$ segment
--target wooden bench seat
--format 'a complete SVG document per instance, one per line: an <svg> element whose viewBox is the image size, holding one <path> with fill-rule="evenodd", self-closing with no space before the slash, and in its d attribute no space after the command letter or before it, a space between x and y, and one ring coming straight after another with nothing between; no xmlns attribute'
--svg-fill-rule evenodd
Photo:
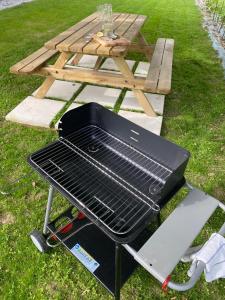
<svg viewBox="0 0 225 300"><path fill-rule="evenodd" d="M169 39L159 38L156 43L155 48L153 53L145 83L145 90L153 93L166 94L170 93L171 89L172 69L173 53L174 43L174 39Z"/></svg>
<svg viewBox="0 0 225 300"><path fill-rule="evenodd" d="M58 53L58 50L50 50L45 47L43 47L41 48L30 55L24 59L14 65L10 68L10 72L12 73L19 74L29 74L33 72L44 64L51 58Z"/></svg>

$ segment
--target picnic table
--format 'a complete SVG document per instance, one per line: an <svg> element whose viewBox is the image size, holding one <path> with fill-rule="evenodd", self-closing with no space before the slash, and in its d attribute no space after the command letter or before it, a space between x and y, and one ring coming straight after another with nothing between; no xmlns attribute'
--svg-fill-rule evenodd
<svg viewBox="0 0 225 300"><path fill-rule="evenodd" d="M163 94L168 94L171 89L172 64L174 40L172 39L159 38L155 45L149 45L140 30L148 17L143 15L123 13L113 13L114 33L131 41L130 45L123 46L105 47L95 40L91 39L87 39L87 35L96 33L101 30L101 23L97 11L44 44L44 46L10 68L10 72L18 74L31 74L47 77L36 94L36 98L44 98L50 87L56 79L83 82L100 85L131 89L135 96L147 115L152 116L156 116L151 104L144 92ZM150 64L149 70L146 78L135 76L128 66L125 58L128 52L144 53ZM65 65L71 57L74 55L73 64L77 65L84 54L98 56L94 69L69 68ZM121 73L99 71L100 66L107 57L112 58ZM47 64L54 56L58 57L52 65Z"/></svg>

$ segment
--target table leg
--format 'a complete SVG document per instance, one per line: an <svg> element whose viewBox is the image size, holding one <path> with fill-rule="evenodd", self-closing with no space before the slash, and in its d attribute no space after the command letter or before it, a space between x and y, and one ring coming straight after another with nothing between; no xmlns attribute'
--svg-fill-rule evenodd
<svg viewBox="0 0 225 300"><path fill-rule="evenodd" d="M104 58L105 57L98 56L97 60L94 67L94 70L98 70L99 69Z"/></svg>
<svg viewBox="0 0 225 300"><path fill-rule="evenodd" d="M73 66L74 65L77 65L83 56L83 54L79 53L77 53L72 61Z"/></svg>
<svg viewBox="0 0 225 300"><path fill-rule="evenodd" d="M43 99L47 93L49 89L52 85L55 80L53 77L49 76L49 78L48 76L39 88L36 95L34 96L37 98Z"/></svg>
<svg viewBox="0 0 225 300"><path fill-rule="evenodd" d="M132 89L133 92L139 103L143 108L146 114L155 118L156 114L151 104L147 98L142 90L134 89ZM134 79L134 76L128 65L123 57L115 57L113 58L119 69L124 76L126 78L130 79Z"/></svg>
<svg viewBox="0 0 225 300"><path fill-rule="evenodd" d="M42 84L38 90L37 94L35 96L36 98L40 98L40 99L44 98L48 91L50 87L51 87L55 80L55 78L51 76L48 76ZM69 58L71 54L68 52L62 52L59 56L56 62L55 61L54 67L60 68L62 69L65 65Z"/></svg>
<svg viewBox="0 0 225 300"><path fill-rule="evenodd" d="M121 280L121 245L117 243L115 245L115 300L120 300L120 296Z"/></svg>
<svg viewBox="0 0 225 300"><path fill-rule="evenodd" d="M149 46L149 45L145 39L141 32L139 32L137 36L138 42L138 44L140 47L145 46ZM151 60L152 55L151 54L147 49L145 52L145 55L148 61L150 62Z"/></svg>

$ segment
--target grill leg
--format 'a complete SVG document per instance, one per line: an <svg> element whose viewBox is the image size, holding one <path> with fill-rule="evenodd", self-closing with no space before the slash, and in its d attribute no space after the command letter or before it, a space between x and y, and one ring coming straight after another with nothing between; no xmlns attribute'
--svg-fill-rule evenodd
<svg viewBox="0 0 225 300"><path fill-rule="evenodd" d="M161 217L159 212L157 215L157 220L158 228L161 224Z"/></svg>
<svg viewBox="0 0 225 300"><path fill-rule="evenodd" d="M117 243L115 245L115 300L120 300L120 296L121 280L121 245Z"/></svg>
<svg viewBox="0 0 225 300"><path fill-rule="evenodd" d="M49 220L51 209L53 199L54 189L50 184L50 186L49 191L47 204L45 216L43 231L43 234L47 235L47 226L49 222Z"/></svg>

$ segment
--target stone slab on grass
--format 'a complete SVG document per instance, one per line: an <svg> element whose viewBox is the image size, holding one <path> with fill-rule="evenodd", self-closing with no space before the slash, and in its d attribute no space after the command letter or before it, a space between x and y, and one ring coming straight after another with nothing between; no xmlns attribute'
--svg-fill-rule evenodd
<svg viewBox="0 0 225 300"><path fill-rule="evenodd" d="M128 111L121 111L120 109L119 114L119 115L142 127L145 129L150 131L154 133L155 134L160 135L162 123L162 116L154 117L150 117L143 113L132 112Z"/></svg>
<svg viewBox="0 0 225 300"><path fill-rule="evenodd" d="M30 96L26 98L6 116L6 120L23 124L32 126L36 126L40 127L49 128L51 122L59 111L62 109L65 104L64 102L60 101L45 99L38 99L34 97Z"/></svg>
<svg viewBox="0 0 225 300"><path fill-rule="evenodd" d="M119 69L115 63L112 58L107 58L103 64L102 65L100 69L101 70L106 70L117 71L118 73ZM133 67L135 63L135 61L130 60L126 60L127 63L130 69L132 70Z"/></svg>
<svg viewBox="0 0 225 300"><path fill-rule="evenodd" d="M59 80L55 80L46 95L45 98L55 98L60 99L65 101L69 101L77 90L80 88L81 84L79 83L72 82ZM31 95L35 96L38 90L38 89Z"/></svg>
<svg viewBox="0 0 225 300"><path fill-rule="evenodd" d="M122 103L120 109L126 109L143 111L143 109L140 105L138 101L134 95L132 91L127 91L125 95ZM165 97L164 95L154 94L149 93L145 93L146 96L152 105L155 112L161 115L163 114Z"/></svg>
<svg viewBox="0 0 225 300"><path fill-rule="evenodd" d="M85 102L83 103L95 102L105 106L112 107L114 107L115 104L120 95L121 91L120 89L119 89L104 87L87 85L76 98L75 101L78 102Z"/></svg>
<svg viewBox="0 0 225 300"><path fill-rule="evenodd" d="M76 66L72 64L72 62L75 56L72 57L67 63L67 65L74 66L72 67L77 67L93 69L97 60L97 56L91 55L83 55L83 56L80 60L78 64L77 66L76 64Z"/></svg>
<svg viewBox="0 0 225 300"><path fill-rule="evenodd" d="M71 110L79 107L80 105L81 107L81 104L73 103L67 108L67 109L61 117L67 112ZM60 118L55 125L55 128L58 129L58 126L61 118Z"/></svg>
<svg viewBox="0 0 225 300"><path fill-rule="evenodd" d="M146 77L147 76L150 64L151 63L145 62L139 62L139 63L136 69L134 74L137 76L144 77Z"/></svg>

